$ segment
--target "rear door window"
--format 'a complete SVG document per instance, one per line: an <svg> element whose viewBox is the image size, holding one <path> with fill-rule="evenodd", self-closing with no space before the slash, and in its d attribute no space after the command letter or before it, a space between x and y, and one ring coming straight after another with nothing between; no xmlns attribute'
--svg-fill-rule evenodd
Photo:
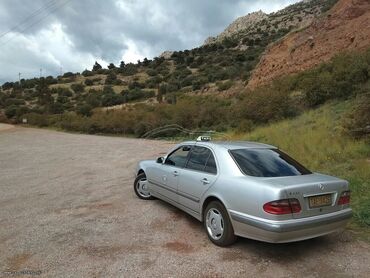
<svg viewBox="0 0 370 278"><path fill-rule="evenodd" d="M213 174L217 174L217 168L214 156L213 156L212 152L211 152L209 157L205 168L205 172Z"/></svg>
<svg viewBox="0 0 370 278"><path fill-rule="evenodd" d="M194 146L191 151L188 162L186 166L187 169L211 173L213 174L217 173L217 171L214 157L211 151L207 148L198 146Z"/></svg>

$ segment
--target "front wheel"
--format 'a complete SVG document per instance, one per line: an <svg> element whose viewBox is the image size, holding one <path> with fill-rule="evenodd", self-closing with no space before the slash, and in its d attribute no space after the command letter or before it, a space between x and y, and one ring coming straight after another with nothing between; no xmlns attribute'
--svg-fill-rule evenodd
<svg viewBox="0 0 370 278"><path fill-rule="evenodd" d="M151 195L148 189L148 182L145 173L140 173L136 178L134 184L134 190L136 194L140 199L149 200L154 199Z"/></svg>
<svg viewBox="0 0 370 278"><path fill-rule="evenodd" d="M220 202L216 201L211 201L208 205L205 210L204 217L204 223L207 234L210 240L215 244L222 247L230 245L234 243L236 239L233 228L225 208Z"/></svg>

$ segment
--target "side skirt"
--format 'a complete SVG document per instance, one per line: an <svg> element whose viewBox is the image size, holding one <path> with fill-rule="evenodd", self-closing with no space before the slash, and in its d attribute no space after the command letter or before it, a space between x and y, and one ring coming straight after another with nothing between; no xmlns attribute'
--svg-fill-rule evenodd
<svg viewBox="0 0 370 278"><path fill-rule="evenodd" d="M198 220L202 222L202 221L201 217L199 213L188 208L168 198L157 192L152 188L151 191L151 195L168 203L182 210L192 216Z"/></svg>

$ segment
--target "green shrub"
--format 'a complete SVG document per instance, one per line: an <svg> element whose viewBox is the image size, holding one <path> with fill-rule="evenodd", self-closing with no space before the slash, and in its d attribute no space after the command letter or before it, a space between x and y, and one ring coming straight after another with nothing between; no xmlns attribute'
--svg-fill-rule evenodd
<svg viewBox="0 0 370 278"><path fill-rule="evenodd" d="M10 119L16 116L17 108L19 108L15 105L12 105L8 106L5 110L5 114L8 119Z"/></svg>
<svg viewBox="0 0 370 278"><path fill-rule="evenodd" d="M91 86L95 83L91 80L93 79L86 79L84 82L85 85L87 86Z"/></svg>
<svg viewBox="0 0 370 278"><path fill-rule="evenodd" d="M71 72L67 72L63 74L63 78L68 78L73 77L73 78L77 75Z"/></svg>
<svg viewBox="0 0 370 278"><path fill-rule="evenodd" d="M15 106L24 105L25 103L26 102L22 99L11 98L7 98L4 103L5 108L6 107L11 106Z"/></svg>
<svg viewBox="0 0 370 278"><path fill-rule="evenodd" d="M95 74L93 72L86 69L86 70L83 71L82 74L84 77L92 76Z"/></svg>
<svg viewBox="0 0 370 278"><path fill-rule="evenodd" d="M362 95L357 96L356 100L350 112L346 114L343 120L342 124L345 129L347 133L356 138L364 137L370 135L370 92Z"/></svg>
<svg viewBox="0 0 370 278"><path fill-rule="evenodd" d="M135 88L128 91L124 91L123 94L124 97L126 101L131 101L143 99L147 99L155 96L155 92L151 90L143 90L139 88Z"/></svg>
<svg viewBox="0 0 370 278"><path fill-rule="evenodd" d="M297 114L296 107L292 106L292 101L288 94L290 92L282 91L278 91L271 87L264 87L251 92L248 92L240 102L235 106L236 114L245 119L249 119L256 123L265 123L289 117L293 116Z"/></svg>
<svg viewBox="0 0 370 278"><path fill-rule="evenodd" d="M71 85L71 89L77 94L79 93L83 93L84 91L85 86L83 84L77 83L75 83Z"/></svg>
<svg viewBox="0 0 370 278"><path fill-rule="evenodd" d="M104 93L102 96L101 100L102 106L106 107L108 106L112 106L121 104L124 102L124 98L120 95L113 93Z"/></svg>
<svg viewBox="0 0 370 278"><path fill-rule="evenodd" d="M108 74L106 78L105 83L107 85L113 84L117 79L117 75L114 73L112 72Z"/></svg>
<svg viewBox="0 0 370 278"><path fill-rule="evenodd" d="M27 123L31 125L42 127L48 126L49 124L47 116L45 115L40 114L36 113L30 113L28 114L24 114L23 117L27 119Z"/></svg>
<svg viewBox="0 0 370 278"><path fill-rule="evenodd" d="M218 88L219 91L224 91L230 89L233 85L234 84L233 81L229 80L228 81L222 82L217 82L216 84Z"/></svg>
<svg viewBox="0 0 370 278"><path fill-rule="evenodd" d="M77 106L77 110L76 108L78 114L83 116L87 116L88 117L92 115L92 106L88 104L84 104Z"/></svg>

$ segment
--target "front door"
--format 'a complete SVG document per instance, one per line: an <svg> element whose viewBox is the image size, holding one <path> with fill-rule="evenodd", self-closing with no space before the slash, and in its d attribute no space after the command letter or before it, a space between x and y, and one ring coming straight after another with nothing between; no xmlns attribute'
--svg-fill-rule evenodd
<svg viewBox="0 0 370 278"><path fill-rule="evenodd" d="M165 197L173 201L178 202L178 197L177 193L179 178L182 172L182 168L185 166L188 156L190 150L190 146L185 145L180 147L168 155L166 159L163 164L159 165L156 172L155 179L152 183L155 191Z"/></svg>

